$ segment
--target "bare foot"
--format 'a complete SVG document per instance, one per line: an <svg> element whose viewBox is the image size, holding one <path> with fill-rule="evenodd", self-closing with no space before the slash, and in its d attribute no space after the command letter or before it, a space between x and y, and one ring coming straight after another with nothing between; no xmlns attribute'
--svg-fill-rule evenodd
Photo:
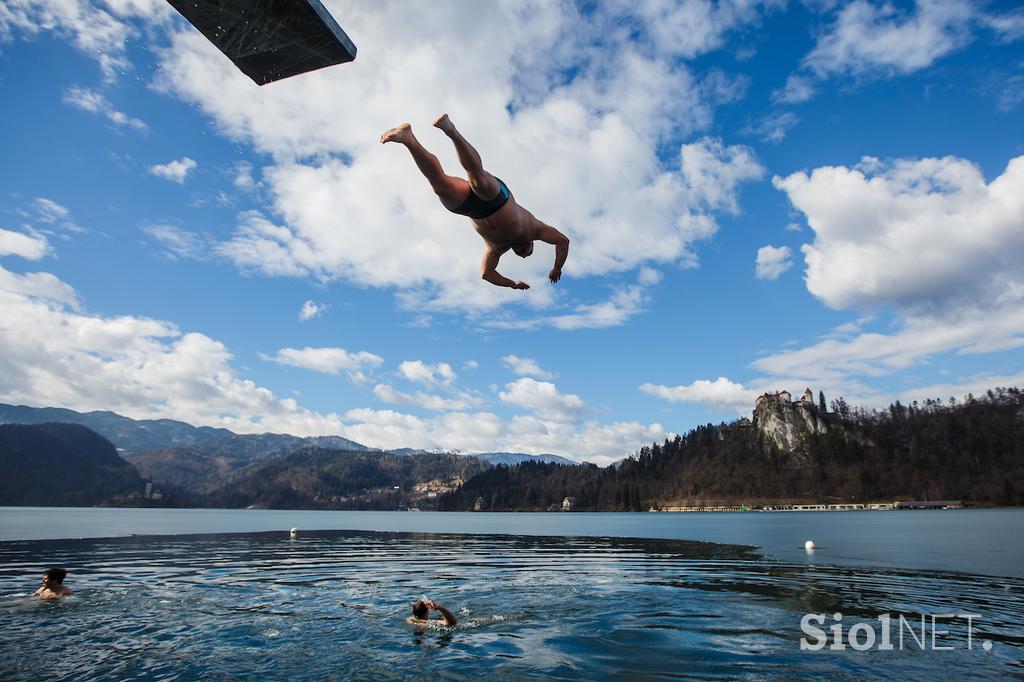
<svg viewBox="0 0 1024 682"><path fill-rule="evenodd" d="M393 142L404 143L408 141L412 135L410 123L404 123L396 127L390 129L381 134L380 139L380 143Z"/></svg>
<svg viewBox="0 0 1024 682"><path fill-rule="evenodd" d="M454 126L449 119L448 114L443 114L434 121L432 125L447 133L454 130Z"/></svg>

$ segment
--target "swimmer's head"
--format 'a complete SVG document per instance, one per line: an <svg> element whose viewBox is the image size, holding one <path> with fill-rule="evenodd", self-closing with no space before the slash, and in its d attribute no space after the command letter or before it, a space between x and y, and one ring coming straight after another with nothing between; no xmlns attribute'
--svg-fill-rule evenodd
<svg viewBox="0 0 1024 682"><path fill-rule="evenodd" d="M517 255L523 258L527 258L533 253L534 247L533 242L530 241L517 244L512 247L513 252Z"/></svg>
<svg viewBox="0 0 1024 682"><path fill-rule="evenodd" d="M429 612L426 604L422 600L418 600L412 604L412 612L415 618L422 620L426 620Z"/></svg>
<svg viewBox="0 0 1024 682"><path fill-rule="evenodd" d="M67 575L66 569L62 567L51 567L44 572L42 582L49 584L62 584Z"/></svg>

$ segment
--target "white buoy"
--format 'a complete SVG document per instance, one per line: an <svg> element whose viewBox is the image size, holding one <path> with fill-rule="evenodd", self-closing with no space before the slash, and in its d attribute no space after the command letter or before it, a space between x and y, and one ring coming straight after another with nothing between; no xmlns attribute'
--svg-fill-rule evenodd
<svg viewBox="0 0 1024 682"><path fill-rule="evenodd" d="M294 538L295 537L297 536L298 532L298 528L291 528L290 532L290 536Z"/></svg>
<svg viewBox="0 0 1024 682"><path fill-rule="evenodd" d="M813 551L815 547L815 543L811 540L807 540L804 546L806 551Z"/></svg>

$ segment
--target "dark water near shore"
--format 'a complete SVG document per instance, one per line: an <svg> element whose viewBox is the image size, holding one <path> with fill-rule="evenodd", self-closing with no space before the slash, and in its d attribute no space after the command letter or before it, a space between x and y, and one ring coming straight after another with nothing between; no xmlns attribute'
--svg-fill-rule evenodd
<svg viewBox="0 0 1024 682"><path fill-rule="evenodd" d="M350 512L274 510L62 508L0 507L0 541L121 536L135 534L184 534L283 530L295 527L305 530L354 530L566 536L606 536L696 540L757 546L763 556L793 563L896 567L926 572L938 570L1024 578L1024 508L972 510L749 513L527 513ZM812 555L805 552L804 541L811 538L818 547Z"/></svg>
<svg viewBox="0 0 1024 682"><path fill-rule="evenodd" d="M426 675L443 679L1001 679L1024 678L1024 579L928 569L929 558L916 551L921 567L834 565L824 547L815 557L790 560L739 544L597 536L601 515L466 515L472 523L504 521L502 534L304 531L294 540L281 532L0 541L0 680L80 679L85 680L237 680L402 679ZM924 651L905 631L903 650L893 627L893 649L800 651L801 619L806 613L828 614L825 629L841 611L845 631L858 622L871 624L880 635L879 614L904 615L919 634L921 614L973 613L970 650L966 619L940 620L936 644L953 650L933 651L927 625ZM405 622L410 602L423 594L450 607L462 621L458 628L417 630ZM59 562L69 566L75 595L53 604L29 598L42 566ZM516 524L529 524L536 534L546 524L591 524L592 537L517 533ZM898 514L832 514L871 523L930 523L912 512L901 521ZM761 515L769 521L743 521L742 515L719 515L768 529L802 521L795 516ZM996 517L946 516L950 529L967 522L997 528ZM628 524L666 514L608 515ZM0 510L0 533L11 533L11 510ZM392 514L393 525L429 515ZM233 511L231 524L258 518ZM126 523L135 510L111 510ZM680 525L709 523L674 515Z"/></svg>

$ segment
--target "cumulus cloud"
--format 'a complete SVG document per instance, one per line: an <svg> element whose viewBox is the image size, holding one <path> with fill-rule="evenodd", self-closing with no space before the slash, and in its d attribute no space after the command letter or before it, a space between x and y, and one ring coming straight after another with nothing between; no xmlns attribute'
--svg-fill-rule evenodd
<svg viewBox="0 0 1024 682"><path fill-rule="evenodd" d="M420 360L404 361L398 367L399 374L409 381L429 386L440 385L449 385L456 379L456 374L449 364L442 362L431 365Z"/></svg>
<svg viewBox="0 0 1024 682"><path fill-rule="evenodd" d="M930 65L943 56L965 45L970 39L969 25L974 12L972 4L963 0L920 0L912 13L901 13L891 4L875 5L864 0L843 5L833 26L819 38L815 47L803 60L804 67L820 76L838 73L858 75L874 71L885 73L910 73Z"/></svg>
<svg viewBox="0 0 1024 682"><path fill-rule="evenodd" d="M641 391L674 403L693 403L736 414L748 413L758 392L753 389L731 381L725 377L720 377L715 381L697 380L688 385L681 385L672 387L647 383L640 386Z"/></svg>
<svg viewBox="0 0 1024 682"><path fill-rule="evenodd" d="M539 365L534 359L521 357L512 354L502 357L502 361L505 366L517 376L524 376L535 377L539 379L549 379L554 378L554 375L541 369Z"/></svg>
<svg viewBox="0 0 1024 682"><path fill-rule="evenodd" d="M558 420L570 420L578 418L585 406L583 400L575 394L562 394L552 382L538 381L528 377L524 377L514 382L506 384L504 391L499 392L499 399L508 404L526 408L544 418Z"/></svg>
<svg viewBox="0 0 1024 682"><path fill-rule="evenodd" d="M755 274L758 279L774 280L792 267L792 251L788 246L778 247L768 245L758 249L756 260Z"/></svg>
<svg viewBox="0 0 1024 682"><path fill-rule="evenodd" d="M58 405L81 410L110 409L134 418L174 417L195 423L221 426L244 432L275 430L304 434L341 432L342 423L336 416L316 414L236 375L230 365L231 355L224 345L199 333L182 333L172 323L130 316L104 317L82 313L74 289L49 273L12 274L0 267L0 364L0 401L38 405Z"/></svg>
<svg viewBox="0 0 1024 682"><path fill-rule="evenodd" d="M307 321L321 315L329 307L325 304L318 304L310 299L304 302L299 314L299 321Z"/></svg>
<svg viewBox="0 0 1024 682"><path fill-rule="evenodd" d="M116 126L127 127L142 131L147 129L146 123L136 118L131 118L124 113L114 108L112 104L100 93L86 88L72 87L65 91L63 101L76 108L103 116Z"/></svg>
<svg viewBox="0 0 1024 682"><path fill-rule="evenodd" d="M976 165L964 159L949 157L914 160L899 160L886 165L871 159L863 168L825 167L772 180L776 187L784 191L795 208L804 213L815 236L814 242L802 248L807 266L806 278L808 290L832 308L871 307L892 304L908 310L944 310L1000 305L1017 301L1024 295L1024 262L1017 255L1024 252L1024 157L1012 158L1003 173L988 183Z"/></svg>
<svg viewBox="0 0 1024 682"><path fill-rule="evenodd" d="M606 464L637 451L642 446L674 436L657 423L617 422L606 424L591 421L579 422L553 420L531 415L516 415L507 421L490 412L449 412L425 418L394 411L359 408L346 412L345 419L349 424L345 432L347 438L385 448L412 447L427 449L458 449L468 453L500 450L533 454L550 453L560 454L574 459Z"/></svg>
<svg viewBox="0 0 1024 682"><path fill-rule="evenodd" d="M532 2L474 6L440 3L427 6L382 3L337 10L360 36L362 67L330 69L273 84L270 90L255 88L194 31L175 33L161 60L160 87L203 109L225 135L268 153L274 161L261 172L270 207L265 214L241 214L236 232L220 250L240 267L273 276L306 277L393 289L406 308L481 311L512 305L533 309L558 307L556 288L536 286L527 294L481 285L477 274L482 245L463 220L444 211L402 147L376 143L382 127L410 119L424 143L452 173L460 170L448 139L425 125L445 109L481 152L485 165L506 180L519 200L541 218L568 233L575 245L564 275L570 278L625 272L657 262L693 262L692 244L715 233L714 212L735 210L737 185L761 176L751 150L704 138L680 147L679 167L660 153L660 144L710 127L712 103L738 98L745 80L719 73L699 83L678 59L722 46L728 33L757 23L763 9L758 4L673 7L611 3L582 16L573 5ZM504 259L500 268L508 277L543 282L551 261ZM447 56L453 43L478 58L454 61ZM638 42L613 27L625 23L651 40ZM341 97L362 102L359 107L337 108ZM382 49L398 42L408 47L401 51Z"/></svg>
<svg viewBox="0 0 1024 682"><path fill-rule="evenodd" d="M263 358L280 364L309 369L319 372L335 375L343 371L357 372L361 370L380 366L384 362L381 357L366 351L361 351L353 353L340 348L327 347L317 348L306 347L302 349L288 348L282 348L273 356L263 356Z"/></svg>
<svg viewBox="0 0 1024 682"><path fill-rule="evenodd" d="M152 175L166 179L179 184L183 184L188 173L197 167L197 162L187 156L180 159L171 161L167 163L150 166L149 171Z"/></svg>
<svg viewBox="0 0 1024 682"><path fill-rule="evenodd" d="M422 392L410 393L400 391L387 384L377 384L374 388L374 395L384 403L411 406L434 411L461 411L481 407L484 403L483 398L470 392L461 391L450 397Z"/></svg>
<svg viewBox="0 0 1024 682"><path fill-rule="evenodd" d="M566 419L564 413L579 414L580 398L543 390L530 392L524 384L509 385L509 396L533 413L503 419L489 412L470 412L484 401L472 392L457 392L448 397L375 388L378 398L402 404L415 399L416 407L438 412L427 419L394 411L355 407L342 415L316 412L238 375L227 346L200 333L183 332L170 322L129 316L107 317L83 313L74 289L49 273L16 274L0 269L0 402L65 407L81 410L109 409L133 418L177 418L194 424L225 427L240 433L280 432L301 435L340 435L371 446L457 449L473 452L501 450L534 453L550 452L605 463L636 451L640 446L671 436L660 425L631 422L601 423ZM348 368L377 367L383 362L373 354L309 348L283 350L272 360L331 373ZM439 363L425 372L411 368L412 376L455 377Z"/></svg>
<svg viewBox="0 0 1024 682"><path fill-rule="evenodd" d="M0 228L0 256L15 255L28 260L38 260L51 252L51 248L45 236L28 234L8 230Z"/></svg>
<svg viewBox="0 0 1024 682"><path fill-rule="evenodd" d="M790 76L784 88L772 94L776 102L795 104L810 99L816 90L815 83L832 77L848 77L858 79L882 78L913 73L931 66L946 56L964 48L974 40L980 29L992 31L1000 41L1009 42L1024 37L1024 12L1017 10L1001 13L987 11L983 4L964 0L917 0L912 10L902 10L892 3L880 3L859 0L848 3L839 3L834 22L818 36L815 46L803 59L799 70ZM830 12L835 6L831 4L826 7Z"/></svg>

